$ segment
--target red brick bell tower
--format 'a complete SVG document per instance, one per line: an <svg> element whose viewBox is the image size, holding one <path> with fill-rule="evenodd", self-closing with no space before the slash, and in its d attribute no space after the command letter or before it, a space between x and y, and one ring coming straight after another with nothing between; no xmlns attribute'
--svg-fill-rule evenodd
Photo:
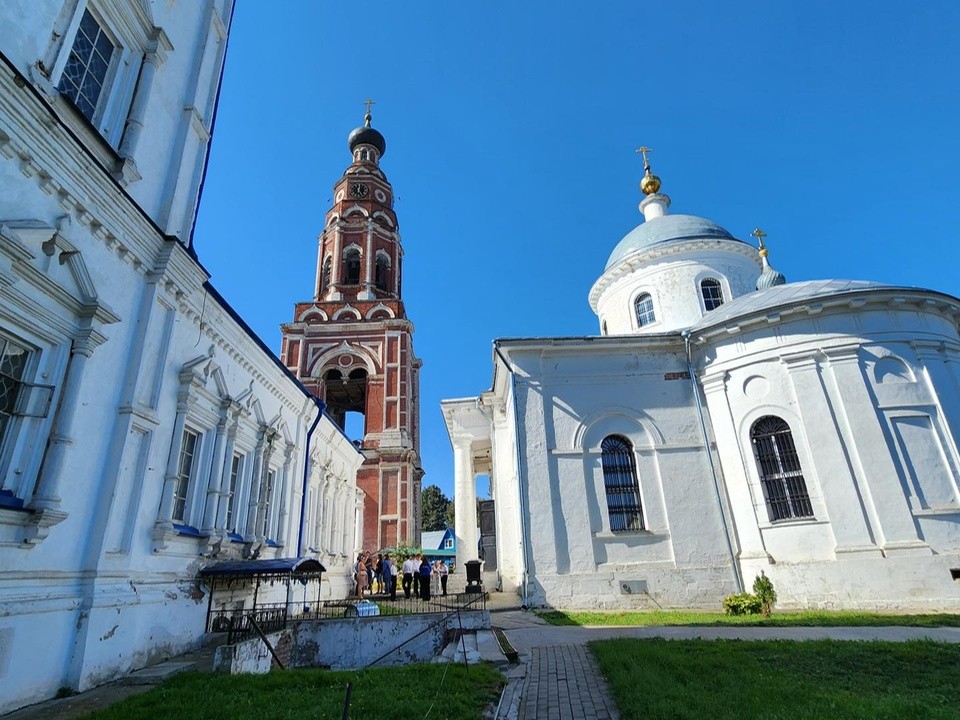
<svg viewBox="0 0 960 720"><path fill-rule="evenodd" d="M413 354L413 324L407 319L401 297L403 252L394 209L394 192L379 164L387 146L382 134L371 127L369 104L364 125L350 133L348 143L353 161L334 186L334 204L327 213L325 227L319 236L314 300L296 304L294 321L283 325L282 360L327 406L327 413L343 428L348 412L363 413L364 433L360 446L365 458L358 475L358 485L364 493L362 547L370 550L405 543L420 544L420 494L422 471L419 452L419 373L422 362Z"/></svg>

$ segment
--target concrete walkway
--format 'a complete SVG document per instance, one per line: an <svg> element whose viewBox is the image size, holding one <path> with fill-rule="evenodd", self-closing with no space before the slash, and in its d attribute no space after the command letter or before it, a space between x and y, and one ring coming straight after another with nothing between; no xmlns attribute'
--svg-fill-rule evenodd
<svg viewBox="0 0 960 720"><path fill-rule="evenodd" d="M872 627L796 627L774 628L748 627L562 627L550 625L531 612L522 612L514 608L511 600L495 597L487 606L491 611L492 625L502 630L520 656L520 666L507 671L508 683L503 693L496 716L497 720L531 720L535 718L547 718L551 720L615 720L619 717L606 685L586 644L592 640L628 637L633 638L763 640L877 640L899 642L928 639L939 642L960 643L960 628Z"/></svg>

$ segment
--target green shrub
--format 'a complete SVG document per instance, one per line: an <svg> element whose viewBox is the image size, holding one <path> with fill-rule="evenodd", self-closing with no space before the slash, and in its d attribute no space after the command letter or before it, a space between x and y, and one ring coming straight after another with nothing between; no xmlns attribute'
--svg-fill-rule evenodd
<svg viewBox="0 0 960 720"><path fill-rule="evenodd" d="M771 614L773 605L776 603L777 595L772 582L761 569L761 573L756 578L753 585L753 592L756 597L760 601L762 614L768 618Z"/></svg>
<svg viewBox="0 0 960 720"><path fill-rule="evenodd" d="M741 593L727 596L723 601L724 610L727 615L749 615L762 613L762 604L760 598L750 593Z"/></svg>

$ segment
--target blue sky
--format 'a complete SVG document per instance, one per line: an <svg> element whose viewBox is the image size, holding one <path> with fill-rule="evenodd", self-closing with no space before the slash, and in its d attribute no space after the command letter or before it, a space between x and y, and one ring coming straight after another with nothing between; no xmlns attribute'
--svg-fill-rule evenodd
<svg viewBox="0 0 960 720"><path fill-rule="evenodd" d="M691 2L347 2L239 0L235 13L211 155L194 241L214 284L270 346L280 351L279 324L292 318L294 303L312 298L317 240L336 180L350 162L345 136L362 121L364 97L375 98L374 122L389 144L381 165L394 186L405 253L404 301L416 328L415 348L422 360L422 453L426 484L437 484L452 497L452 454L439 410L440 399L475 395L491 385L491 342L495 337L597 334L598 325L586 297L618 240L642 220L637 210L642 164L634 150L643 143L654 148L651 160L675 211L706 216L745 240L756 225L767 230L772 264L792 281L820 278L864 279L927 287L960 296L957 266L960 148L960 2Z"/></svg>

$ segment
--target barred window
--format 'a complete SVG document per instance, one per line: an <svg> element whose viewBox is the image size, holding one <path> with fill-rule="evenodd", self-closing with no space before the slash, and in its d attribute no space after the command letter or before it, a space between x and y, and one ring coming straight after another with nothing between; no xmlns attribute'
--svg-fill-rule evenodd
<svg viewBox="0 0 960 720"><path fill-rule="evenodd" d="M86 118L92 122L111 62L115 47L98 22L87 8L83 13L78 30L60 81L59 89L77 108Z"/></svg>
<svg viewBox="0 0 960 720"><path fill-rule="evenodd" d="M179 458L177 474L174 491L174 503L172 519L179 522L185 522L185 513L191 481L195 468L199 439L199 434L189 429L184 429Z"/></svg>
<svg viewBox="0 0 960 720"><path fill-rule="evenodd" d="M653 299L649 293L643 293L636 298L635 305L635 309L638 325L641 327L652 323L656 321Z"/></svg>
<svg viewBox="0 0 960 720"><path fill-rule="evenodd" d="M26 347L0 336L0 447L9 424L16 411L24 373L30 353Z"/></svg>
<svg viewBox="0 0 960 720"><path fill-rule="evenodd" d="M771 521L810 517L814 515L791 430L784 420L775 416L764 416L753 424L750 434Z"/></svg>
<svg viewBox="0 0 960 720"><path fill-rule="evenodd" d="M710 311L718 307L723 304L724 300L720 281L714 278L706 278L700 282L700 288L705 310Z"/></svg>
<svg viewBox="0 0 960 720"><path fill-rule="evenodd" d="M632 445L627 439L616 435L610 435L601 442L602 466L610 527L613 532L627 532L644 530L644 525L639 487Z"/></svg>

